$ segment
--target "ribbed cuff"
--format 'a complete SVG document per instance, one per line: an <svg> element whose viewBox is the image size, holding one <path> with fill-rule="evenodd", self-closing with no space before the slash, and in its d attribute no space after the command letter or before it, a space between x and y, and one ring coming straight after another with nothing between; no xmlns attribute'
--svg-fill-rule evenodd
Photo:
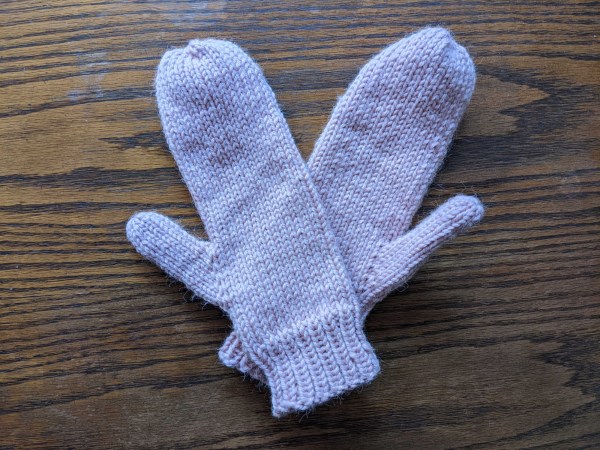
<svg viewBox="0 0 600 450"><path fill-rule="evenodd" d="M300 324L292 331L265 346L251 356L264 372L272 392L272 413L276 418L292 412L308 410L318 405L357 387L373 380L379 372L379 362L363 331L362 322L355 311L349 308L344 308L326 313Z"/></svg>

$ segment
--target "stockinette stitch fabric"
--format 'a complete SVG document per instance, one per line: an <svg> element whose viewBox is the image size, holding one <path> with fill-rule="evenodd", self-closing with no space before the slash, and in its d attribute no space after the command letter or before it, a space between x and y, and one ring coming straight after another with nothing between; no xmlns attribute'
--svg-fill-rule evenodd
<svg viewBox="0 0 600 450"><path fill-rule="evenodd" d="M271 390L273 415L280 416L292 411L304 410L372 380L379 371L379 362L365 336L359 314L359 303L314 186L271 91L258 67L236 45L218 40L191 41L186 48L169 51L163 56L157 72L156 87L159 109L167 142L205 225L210 240L201 240L191 235L175 222L156 213L138 213L127 223L127 234L139 252L191 287L196 293L227 312L245 351L265 375Z"/></svg>
<svg viewBox="0 0 600 450"><path fill-rule="evenodd" d="M308 164L311 175L319 194L359 299L361 319L365 318L375 304L392 291L408 281L421 264L440 246L462 231L481 220L484 210L478 199L472 196L458 195L448 200L412 230L408 231L414 216L446 154L447 149L474 90L476 72L467 51L455 42L447 30L440 28L426 28L387 47L364 66L337 104L326 127L317 142ZM238 369L263 382L267 381L248 355L233 332L220 349L220 359L227 365Z"/></svg>
<svg viewBox="0 0 600 450"><path fill-rule="evenodd" d="M231 315L236 331L221 350L221 357L266 380L272 389L274 415L308 408L370 380L378 372L378 363L362 332L362 320L373 304L405 279L441 243L479 220L484 210L476 199L460 195L443 205L413 231L405 233L440 162L472 90L474 72L468 56L443 29L427 29L388 48L363 69L337 107L309 163L315 184L310 180L274 98L259 68L235 45L218 41L192 41L186 49L166 53L157 75L157 95L167 141L205 223L211 242L197 240L169 219L154 213L139 213L128 222L128 237L140 252L205 299L224 308ZM408 78L401 69L416 63L412 77L434 78L420 84L435 93L435 86L442 85L440 112L421 100L411 102L410 89L399 107L388 104L385 83L369 81L392 69L401 79ZM389 199L388 206L401 205L400 226L391 233L387 227L399 222L386 217L390 208L377 211L346 198L360 183L353 185L350 172L354 167L363 183L379 185L376 197ZM422 133L425 127L402 125L411 106L413 115L429 109L430 133ZM432 75L429 64L415 61L421 57L433 60L432 65L461 65L466 54L462 80L452 68ZM384 65L370 72L366 69L388 51L396 61L411 55L406 64ZM391 171L373 161L388 155L388 163L406 162L405 172ZM395 133L384 135L389 125L400 129L405 138L393 140ZM401 146L415 136L425 143L404 150ZM390 185L378 178L400 173L404 176ZM363 92L344 104L352 91ZM407 155L400 158L389 158L395 151ZM402 52L389 51L400 44L404 41ZM334 233L329 229L325 214L329 216ZM407 201L397 204L398 193ZM387 86L404 86L397 80ZM356 229L353 221L365 222ZM383 140L392 137L391 147Z"/></svg>

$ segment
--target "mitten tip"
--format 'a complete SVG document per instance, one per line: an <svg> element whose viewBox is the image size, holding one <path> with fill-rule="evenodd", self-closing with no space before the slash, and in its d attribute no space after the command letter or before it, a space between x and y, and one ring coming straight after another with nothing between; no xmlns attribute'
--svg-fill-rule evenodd
<svg viewBox="0 0 600 450"><path fill-rule="evenodd" d="M426 37L430 39L434 38L442 40L452 41L453 40L451 32L445 28L438 26L428 26L416 32L413 36Z"/></svg>
<svg viewBox="0 0 600 450"><path fill-rule="evenodd" d="M244 51L230 41L208 38L210 39L195 39L190 41L184 50L184 54L189 57L200 59L212 56L219 56L227 54L237 54Z"/></svg>

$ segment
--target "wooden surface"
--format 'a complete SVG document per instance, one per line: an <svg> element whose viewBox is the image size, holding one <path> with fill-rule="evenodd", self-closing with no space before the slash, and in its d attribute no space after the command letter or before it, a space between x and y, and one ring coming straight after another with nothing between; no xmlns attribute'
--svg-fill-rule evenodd
<svg viewBox="0 0 600 450"><path fill-rule="evenodd" d="M2 1L0 21L0 447L150 447L264 448L270 446L297 446L305 448L600 448L600 3L584 1L512 2L504 1L382 2L118 1ZM478 69L478 88L453 147L425 203L420 216L456 192L477 193L488 207L484 224L438 252L403 291L390 296L369 317L366 330L382 361L383 373L372 384L304 417L270 418L268 393L217 362L216 350L229 331L229 321L215 308L185 301L189 293L135 253L124 237L124 222L134 211L154 209L181 219L202 234L202 228L162 136L152 89L153 74L162 52L196 37L229 38L246 48L264 69L306 158L335 101L368 58L387 44L426 24L445 24L472 53Z"/></svg>

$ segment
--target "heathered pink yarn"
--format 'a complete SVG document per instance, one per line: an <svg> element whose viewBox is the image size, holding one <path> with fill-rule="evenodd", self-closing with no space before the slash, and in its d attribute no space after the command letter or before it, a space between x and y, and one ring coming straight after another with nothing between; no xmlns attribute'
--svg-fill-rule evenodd
<svg viewBox="0 0 600 450"><path fill-rule="evenodd" d="M206 226L211 242L196 239L171 220L156 213L138 213L128 222L127 235L138 251L202 297L228 311L236 329L219 354L224 361L265 379L272 389L273 415L307 409L375 378L379 364L363 333L363 320L373 304L411 276L415 269L443 242L480 219L484 209L473 197L458 196L448 201L412 231L406 234L411 220L445 154L446 149L474 86L474 70L467 53L442 29L426 29L384 50L362 70L336 108L309 162L313 185L273 95L257 65L235 45L216 40L192 41L187 48L166 53L160 64L155 85L166 139Z"/></svg>
<svg viewBox="0 0 600 450"><path fill-rule="evenodd" d="M407 233L414 215L443 160L454 133L470 99L475 85L475 68L466 50L455 42L448 31L440 28L426 28L399 41L383 50L363 67L344 95L339 100L325 129L317 142L308 164L312 178L319 193L360 301L362 318L366 317L374 305L395 289L405 283L436 249L460 232L478 222L483 217L483 206L475 197L459 195L452 198L438 208L414 229ZM218 355L224 364L238 369L261 381L266 382L256 365L248 358L234 332L227 338Z"/></svg>
<svg viewBox="0 0 600 450"><path fill-rule="evenodd" d="M245 351L266 377L272 392L272 411L275 416L306 409L372 380L379 371L379 362L365 336L359 314L359 302L343 263L314 186L271 91L257 65L236 45L218 40L191 41L185 49L169 51L162 58L156 78L157 99L167 142L204 222L210 241L198 240L173 221L156 213L138 213L128 221L127 234L139 252L191 287L196 293L227 311Z"/></svg>

